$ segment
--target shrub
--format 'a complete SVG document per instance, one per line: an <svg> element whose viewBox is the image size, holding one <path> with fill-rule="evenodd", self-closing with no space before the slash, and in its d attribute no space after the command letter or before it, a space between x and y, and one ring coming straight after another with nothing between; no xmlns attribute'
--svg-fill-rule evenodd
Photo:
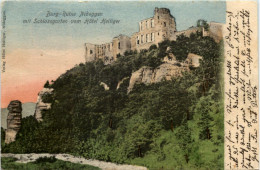
<svg viewBox="0 0 260 170"><path fill-rule="evenodd" d="M149 47L149 51L152 51L153 49L157 49L157 46L154 44Z"/></svg>
<svg viewBox="0 0 260 170"><path fill-rule="evenodd" d="M58 160L56 158L55 156L48 157L46 156L44 157L40 157L37 159L36 160L34 163L38 164L41 163L47 163L45 162L53 163Z"/></svg>

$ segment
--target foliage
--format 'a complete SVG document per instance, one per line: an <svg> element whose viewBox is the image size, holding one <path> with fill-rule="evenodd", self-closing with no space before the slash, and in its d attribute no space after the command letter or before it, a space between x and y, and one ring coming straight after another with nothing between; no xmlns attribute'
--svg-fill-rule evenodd
<svg viewBox="0 0 260 170"><path fill-rule="evenodd" d="M44 88L50 88L50 84L48 80L47 80L45 84L44 83Z"/></svg>
<svg viewBox="0 0 260 170"><path fill-rule="evenodd" d="M136 53L131 51L125 55L119 57L112 65L105 65L101 60L78 65L62 75L51 85L54 90L48 98L48 102L52 104L51 109L43 113L43 122L38 123L31 117L22 120L22 127L17 136L17 140L3 148L3 152L25 153L32 152L70 153L88 158L114 162L136 164L158 169L168 169L172 168L181 169L219 169L223 164L223 144L224 140L223 109L223 81L220 70L223 63L221 56L222 44L218 44L211 37L204 37L198 32L190 37L179 36L176 41L165 41L159 44L159 48L153 48ZM144 66L156 68L162 63L162 59L166 56L168 47L173 54L181 61L185 60L188 53L194 53L203 56L200 68L195 68L190 72L186 72L180 77L175 77L171 80L149 85L137 84L131 92L127 95L127 89L132 72L137 70ZM106 91L99 82L105 82L111 89ZM117 83L126 78L118 90Z"/></svg>
<svg viewBox="0 0 260 170"><path fill-rule="evenodd" d="M152 44L149 48L149 51L151 51L158 48L157 47L154 43L153 46Z"/></svg>
<svg viewBox="0 0 260 170"><path fill-rule="evenodd" d="M46 103L50 103L53 99L52 98L53 96L49 93L44 93L42 96L42 102Z"/></svg>
<svg viewBox="0 0 260 170"><path fill-rule="evenodd" d="M56 158L55 156L48 157L46 156L44 157L40 157L37 159L36 159L35 163L37 164L47 162L52 163L58 160Z"/></svg>
<svg viewBox="0 0 260 170"><path fill-rule="evenodd" d="M16 158L6 157L1 157L1 168L6 170L11 169L21 170L28 169L38 169L51 170L56 169L73 170L77 169L92 170L98 170L99 168L93 166L87 165L83 165L69 162L65 161L58 160L51 158L38 158L35 162L25 163L18 163L14 161L18 160Z"/></svg>
<svg viewBox="0 0 260 170"><path fill-rule="evenodd" d="M207 21L203 20L204 19L199 19L197 22L197 27L203 27L207 32L209 28L209 23L208 25Z"/></svg>
<svg viewBox="0 0 260 170"><path fill-rule="evenodd" d="M214 59L219 58L219 52L220 44L218 44L210 37L202 37L200 32L197 31L196 33L192 33L190 36L190 38L184 36L183 34L177 37L177 41L173 41L171 44L173 48L170 49L172 50L171 52L175 55L177 60L181 61L185 60L188 54L188 53L192 53L203 56L203 59L209 61L210 59Z"/></svg>
<svg viewBox="0 0 260 170"><path fill-rule="evenodd" d="M5 131L3 127L1 127L1 147L2 149L5 145Z"/></svg>

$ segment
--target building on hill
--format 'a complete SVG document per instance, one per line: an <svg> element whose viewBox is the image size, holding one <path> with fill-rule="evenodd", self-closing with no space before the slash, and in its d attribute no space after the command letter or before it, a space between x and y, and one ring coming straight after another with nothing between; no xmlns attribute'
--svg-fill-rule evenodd
<svg viewBox="0 0 260 170"><path fill-rule="evenodd" d="M209 26L208 30L203 29L203 36L208 36L213 38L216 42L220 42L223 38L223 24L214 22L210 22L209 25Z"/></svg>
<svg viewBox="0 0 260 170"><path fill-rule="evenodd" d="M189 29L181 31L176 32L172 38L174 40L176 40L178 36L183 35L187 37L191 37L190 36L193 32L195 34L198 30L200 32L204 29L201 27L190 27Z"/></svg>
<svg viewBox="0 0 260 170"><path fill-rule="evenodd" d="M118 54L123 55L125 51L130 51L131 47L131 44L130 39L128 36L124 35L120 35L118 36L113 38L112 42L99 45L88 43L85 44L85 58L86 62L88 62L100 59L104 61L105 64L110 64L115 60L116 60Z"/></svg>
<svg viewBox="0 0 260 170"><path fill-rule="evenodd" d="M116 59L117 57L117 55L124 55L124 52L132 50L131 49L131 44L130 37L129 37L125 35L120 35L118 36L113 38L112 42L113 50L113 58Z"/></svg>
<svg viewBox="0 0 260 170"><path fill-rule="evenodd" d="M86 62L88 62L100 59L103 60L104 64L110 64L116 60L119 54L122 55L127 51L133 50L141 51L139 50L147 49L153 44L157 45L161 42L168 39L168 40L175 41L179 35L183 35L189 37L192 33L196 33L197 31L202 32L202 36L209 36L213 38L217 42L221 41L223 36L222 31L222 23L210 23L207 31L202 27L190 27L189 29L181 31L177 31L176 26L175 18L171 14L169 9L165 8L155 8L153 17L143 20L139 22L139 31L135 33L130 37L121 34L118 36L113 38L112 42L107 43L99 45L95 44L87 43L85 45L85 58Z"/></svg>
<svg viewBox="0 0 260 170"><path fill-rule="evenodd" d="M165 8L155 8L154 12L154 16L151 18L146 19L139 22L139 32L134 33L131 38L131 50L135 50L139 51L143 49L147 49L153 44L154 44L158 45L158 43L164 41L162 40L171 39L171 37L173 37L176 31L176 26L175 19L171 14L169 9Z"/></svg>

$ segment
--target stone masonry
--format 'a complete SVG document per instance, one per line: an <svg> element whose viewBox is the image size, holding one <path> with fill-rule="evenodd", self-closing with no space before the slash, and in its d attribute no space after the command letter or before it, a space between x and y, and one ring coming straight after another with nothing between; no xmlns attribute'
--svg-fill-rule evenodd
<svg viewBox="0 0 260 170"><path fill-rule="evenodd" d="M130 37L124 35L120 35L118 36L113 38L112 42L99 45L88 43L85 44L85 58L86 62L88 62L100 59L104 61L105 64L110 64L114 61L116 60L118 54L123 55L125 51L130 51L131 47Z"/></svg>
<svg viewBox="0 0 260 170"><path fill-rule="evenodd" d="M168 39L172 39L172 38L176 32L176 26L175 19L171 14L169 9L165 8L155 8L154 12L154 16L151 18L146 19L139 22L139 32L133 34L131 38L131 50L135 50L139 51L143 49L147 49L153 44L159 45L158 44L158 43L164 40Z"/></svg>
<svg viewBox="0 0 260 170"><path fill-rule="evenodd" d="M7 126L5 139L5 143L9 144L10 143L14 141L15 141L16 135L18 132L21 126L22 112L22 103L18 100L14 100L12 101L11 101L7 108L9 112L8 114L7 121Z"/></svg>
<svg viewBox="0 0 260 170"><path fill-rule="evenodd" d="M153 44L157 45L161 42L168 39L168 40L175 41L179 35L184 35L188 37L193 33L195 33L198 31L202 32L202 36L209 36L213 38L217 43L223 39L222 28L223 24L219 23L211 22L209 25L209 30L206 31L203 27L190 27L189 29L181 31L177 31L176 26L175 18L171 14L169 9L165 8L158 8L156 7L154 11L154 16L150 18L143 20L139 22L139 31L135 33L130 37L124 35L120 35L113 38L112 42L106 43L100 45L88 43L85 44L85 58L86 62L94 61L99 59L103 60L104 64L110 64L116 60L118 55L123 55L125 51L135 50L139 51L144 49L148 49Z"/></svg>

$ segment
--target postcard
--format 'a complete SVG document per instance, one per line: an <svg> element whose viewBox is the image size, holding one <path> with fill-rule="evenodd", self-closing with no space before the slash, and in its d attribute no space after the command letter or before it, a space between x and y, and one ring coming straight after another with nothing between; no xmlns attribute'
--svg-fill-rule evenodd
<svg viewBox="0 0 260 170"><path fill-rule="evenodd" d="M257 1L212 1L44 1L4 1L1 5L1 169L61 169L150 170L231 169L259 169L259 121L258 46L258 30Z"/></svg>

